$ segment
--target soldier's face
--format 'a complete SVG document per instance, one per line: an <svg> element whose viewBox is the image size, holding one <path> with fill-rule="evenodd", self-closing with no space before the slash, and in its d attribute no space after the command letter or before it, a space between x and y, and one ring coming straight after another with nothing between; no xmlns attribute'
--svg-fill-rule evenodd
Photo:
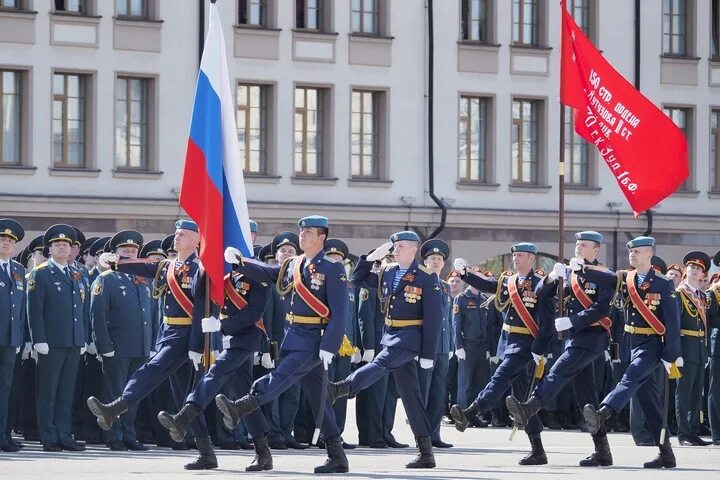
<svg viewBox="0 0 720 480"><path fill-rule="evenodd" d="M17 243L15 239L7 236L0 236L0 256L3 260L7 260L9 258L13 256L15 249L16 243Z"/></svg>
<svg viewBox="0 0 720 480"><path fill-rule="evenodd" d="M302 227L299 232L300 248L303 250L315 251L321 248L326 238L325 234L320 233L319 229L312 227Z"/></svg>
<svg viewBox="0 0 720 480"><path fill-rule="evenodd" d="M73 243L71 247L71 257L72 259L76 259L79 254L80 250L80 245Z"/></svg>
<svg viewBox="0 0 720 480"><path fill-rule="evenodd" d="M629 251L629 261L630 265L636 268L646 267L651 264L651 260L653 253L653 248L648 246L632 248Z"/></svg>
<svg viewBox="0 0 720 480"><path fill-rule="evenodd" d="M328 253L327 256L338 262L343 262L344 258L342 255L335 253Z"/></svg>
<svg viewBox="0 0 720 480"><path fill-rule="evenodd" d="M164 256L159 254L150 254L152 255L148 255L147 258L152 261L159 261L167 257Z"/></svg>
<svg viewBox="0 0 720 480"><path fill-rule="evenodd" d="M412 263L417 253L418 247L417 242L409 241L405 240L401 240L394 243L393 254L395 261L401 264L407 264Z"/></svg>
<svg viewBox="0 0 720 480"><path fill-rule="evenodd" d="M696 285L698 285L704 277L705 275L702 269L698 266L694 264L688 264L686 267L686 275L689 281Z"/></svg>
<svg viewBox="0 0 720 480"><path fill-rule="evenodd" d="M96 257L88 254L87 253L84 257L85 265L89 268L90 268L94 267L97 263Z"/></svg>
<svg viewBox="0 0 720 480"><path fill-rule="evenodd" d="M532 267L535 259L535 255L531 253L527 252L516 252L512 254L512 258L513 266L515 270L524 272L529 271Z"/></svg>
<svg viewBox="0 0 720 480"><path fill-rule="evenodd" d="M290 258L296 256L296 250L294 246L290 245L283 245L277 249L276 254L277 263L281 263Z"/></svg>
<svg viewBox="0 0 720 480"><path fill-rule="evenodd" d="M430 268L434 273L439 274L443 269L445 264L445 260L442 255L438 254L431 254L426 258L424 262L426 267Z"/></svg>
<svg viewBox="0 0 720 480"><path fill-rule="evenodd" d="M257 233L255 232L251 232L251 243L254 245L256 243Z"/></svg>
<svg viewBox="0 0 720 480"><path fill-rule="evenodd" d="M41 264L47 260L47 259L43 254L41 250L37 250L32 253L31 258L30 257L31 261L32 268Z"/></svg>
<svg viewBox="0 0 720 480"><path fill-rule="evenodd" d="M130 259L137 259L138 253L138 248L129 246L124 246L116 249L116 254L123 257Z"/></svg>
<svg viewBox="0 0 720 480"><path fill-rule="evenodd" d="M676 288L679 285L682 280L682 273L679 271L675 269L671 269L667 271L667 275L673 282Z"/></svg>
<svg viewBox="0 0 720 480"><path fill-rule="evenodd" d="M600 249L598 244L592 241L582 240L577 240L575 248L575 257L580 258L590 261L594 261L596 259Z"/></svg>
<svg viewBox="0 0 720 480"><path fill-rule="evenodd" d="M463 286L463 282L460 277L459 277L454 276L449 278L448 282L450 285L451 294L456 297L462 290Z"/></svg>
<svg viewBox="0 0 720 480"><path fill-rule="evenodd" d="M67 262L70 257L71 253L71 246L68 242L62 241L55 241L50 245L49 249L50 255L52 259L63 264Z"/></svg>
<svg viewBox="0 0 720 480"><path fill-rule="evenodd" d="M177 229L175 233L174 243L174 247L177 252L191 252L198 248L200 238L199 233L191 230L183 229Z"/></svg>

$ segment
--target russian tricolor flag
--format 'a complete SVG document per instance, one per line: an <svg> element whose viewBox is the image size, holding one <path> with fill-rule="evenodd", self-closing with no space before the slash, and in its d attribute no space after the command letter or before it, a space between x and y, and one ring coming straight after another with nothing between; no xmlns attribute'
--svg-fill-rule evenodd
<svg viewBox="0 0 720 480"><path fill-rule="evenodd" d="M245 188L237 134L233 97L231 93L224 38L216 4L210 4L209 29L205 42L197 83L180 195L180 205L198 225L201 239L200 259L211 281L211 299L221 306L224 300L223 285L223 275L231 269L224 261L224 251L227 246L238 248L246 258L251 258L253 254Z"/></svg>

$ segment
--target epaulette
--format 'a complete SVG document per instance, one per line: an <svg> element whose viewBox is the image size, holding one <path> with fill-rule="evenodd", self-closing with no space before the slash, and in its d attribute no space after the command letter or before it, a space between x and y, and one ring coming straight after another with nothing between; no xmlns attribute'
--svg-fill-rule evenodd
<svg viewBox="0 0 720 480"><path fill-rule="evenodd" d="M655 274L656 277L666 280L671 281L671 279L665 275L661 273L656 271Z"/></svg>
<svg viewBox="0 0 720 480"><path fill-rule="evenodd" d="M327 255L324 255L323 258L323 260L333 263L336 263L340 261L338 260L333 258Z"/></svg>
<svg viewBox="0 0 720 480"><path fill-rule="evenodd" d="M545 276L545 274L544 270L540 269L537 269L534 274L537 278L541 278Z"/></svg>
<svg viewBox="0 0 720 480"><path fill-rule="evenodd" d="M99 276L106 276L111 274L115 272L114 271L110 269L109 269L100 273Z"/></svg>
<svg viewBox="0 0 720 480"><path fill-rule="evenodd" d="M513 275L513 271L511 270L506 270L501 273L501 276L509 276Z"/></svg>
<svg viewBox="0 0 720 480"><path fill-rule="evenodd" d="M418 268L425 273L429 275L432 275L434 272L429 268L423 265L418 265Z"/></svg>
<svg viewBox="0 0 720 480"><path fill-rule="evenodd" d="M48 262L47 261L38 265L33 268L33 271L39 270L47 267L48 266Z"/></svg>

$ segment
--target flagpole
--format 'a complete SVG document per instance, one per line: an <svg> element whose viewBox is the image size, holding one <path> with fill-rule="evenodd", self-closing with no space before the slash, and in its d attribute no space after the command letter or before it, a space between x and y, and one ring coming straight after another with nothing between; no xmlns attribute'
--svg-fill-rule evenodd
<svg viewBox="0 0 720 480"><path fill-rule="evenodd" d="M558 263L564 263L565 197L565 117L566 112L564 105L559 97L560 114L559 143L559 174L558 179L559 183L558 216ZM564 77L564 62L562 61L563 49L563 37L562 33L566 4L565 0L561 0L561 50L560 73L561 84ZM564 317L564 279L560 277L558 288L558 317ZM562 339L562 333L558 332L558 339Z"/></svg>

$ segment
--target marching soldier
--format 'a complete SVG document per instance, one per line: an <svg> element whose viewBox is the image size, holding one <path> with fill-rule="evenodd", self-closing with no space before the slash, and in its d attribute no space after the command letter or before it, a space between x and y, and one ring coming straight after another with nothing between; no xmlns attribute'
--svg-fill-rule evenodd
<svg viewBox="0 0 720 480"><path fill-rule="evenodd" d="M23 266L12 259L16 244L24 238L24 229L17 221L5 218L0 220L0 450L4 452L18 452L23 445L14 443L9 433L9 414L10 394L13 383L13 374L17 355L23 345L23 336L25 332L26 313L25 304L25 270Z"/></svg>
<svg viewBox="0 0 720 480"><path fill-rule="evenodd" d="M720 445L720 280L715 279L706 293L708 305L707 318L707 329L709 333L709 374L708 397L708 416L712 437L713 445ZM720 251L714 255L713 262L716 267L720 265Z"/></svg>
<svg viewBox="0 0 720 480"><path fill-rule="evenodd" d="M602 288L613 288L621 281L620 290L625 306L625 332L630 335L631 360L620 382L603 400L598 410L592 405L586 405L583 412L589 433L596 434L603 428L605 422L618 412L636 395L643 407L647 425L660 451L656 458L644 464L644 468L672 468L677 465L668 434L661 440L661 431L666 424L662 419L668 413L663 411L659 388L652 375L661 361L669 374L674 371L676 361L681 365L680 349L679 312L677 305L677 295L669 278L655 272L651 265L655 242L654 238L640 236L628 242L629 262L634 270L615 273L590 266L583 266L571 260L571 267L578 275Z"/></svg>
<svg viewBox="0 0 720 480"><path fill-rule="evenodd" d="M572 272L563 294L567 307L567 316L554 319L557 332L568 332L565 349L544 378L540 381L527 402L523 403L514 396L506 398L507 407L519 428L524 428L530 417L534 415L571 382L578 403L581 407L588 404L598 407L598 396L596 386L594 361L606 351L612 322L608 317L611 301L615 291L610 287L601 287L583 279ZM604 237L596 231L583 231L576 234L575 258L582 259L589 265L598 265L597 257ZM607 432L602 428L592 437L595 447L595 452L580 462L580 466L612 466L612 458L607 439ZM557 289L557 279L566 277L566 266L557 262L554 269L546 278L543 287L549 292L544 294L552 297Z"/></svg>
<svg viewBox="0 0 720 480"><path fill-rule="evenodd" d="M513 265L516 273L511 275L501 275L498 280L489 279L468 269L467 262L461 259L455 260L455 269L461 272L465 282L483 292L495 294L495 303L497 308L504 313L505 318L502 328L507 340L503 359L487 386L467 408L463 409L457 404L450 409L457 429L462 432L468 427L471 418L482 412L492 409L501 399L510 385L514 395L526 395L528 388L527 369L534 360L535 366L540 366L552 336L553 328L550 319L552 315L552 302L541 295L542 278L533 268L538 249L534 244L522 242L511 247ZM533 415L524 427L531 444L531 452L519 461L519 465L537 465L546 464L547 460L540 436L543 426L537 415Z"/></svg>
<svg viewBox="0 0 720 480"><path fill-rule="evenodd" d="M678 440L681 445L690 446L706 446L712 443L699 437L705 370L708 359L707 340L706 295L700 287L700 282L710 268L710 257L701 251L692 251L684 256L685 275L683 280L676 289L680 311L680 333L681 351L684 364L680 371L682 375L676 382L675 401Z"/></svg>
<svg viewBox="0 0 720 480"><path fill-rule="evenodd" d="M392 234L391 241L377 248L371 255L361 256L352 278L352 283L362 288L376 288L382 311L385 315L386 332L382 340L383 349L373 360L357 370L345 380L331 385L330 396L333 401L337 398L356 394L392 372L420 452L416 459L407 464L405 468L432 468L436 466L432 448L431 434L432 430L420 390L415 358L419 359L420 367L425 370L432 368L435 360L442 320L442 291L438 276L427 267L418 265L414 257L418 254L419 238L415 232L403 231ZM373 263L388 254L392 248L396 264L391 264L376 274L372 273Z"/></svg>
<svg viewBox="0 0 720 480"><path fill-rule="evenodd" d="M85 304L87 293L81 272L72 267L71 246L75 239L75 230L70 225L58 224L49 228L44 235L44 242L49 248L50 260L34 268L28 281L28 316L31 336L34 348L39 354L37 368L37 401L38 425L44 450L53 452L85 450L85 445L75 441L71 434L73 401L80 357L89 341Z"/></svg>
<svg viewBox="0 0 720 480"><path fill-rule="evenodd" d="M327 217L309 216L298 221L300 245L305 253L287 260L279 267L268 266L257 261L247 259L238 267L238 271L261 282L276 283L279 293L284 299L288 324L282 346L286 358L273 370L254 382L250 394L233 402L222 395L216 397L217 406L225 416L226 425L234 427L242 418L277 397L291 386L301 381L312 408L317 424L322 420L320 428L325 442L328 457L324 465L315 468L315 473L344 473L348 471L348 462L343 450L339 429L336 423L333 410L322 385L327 383L327 370L340 346L345 329L348 312L347 278L343 266L327 257L323 249L329 233Z"/></svg>
<svg viewBox="0 0 720 480"><path fill-rule="evenodd" d="M101 274L92 284L91 319L94 340L102 366L105 399L109 401L119 397L132 374L146 362L154 345L156 333L154 329L150 280L144 277L108 270ZM136 405L132 405L108 431L104 437L111 451L137 450L145 450L149 448L138 441L135 427ZM132 230L118 232L110 241L110 248L122 259L136 260L143 239L142 234Z"/></svg>
<svg viewBox="0 0 720 480"><path fill-rule="evenodd" d="M119 257L115 254L100 255L99 264L103 267L107 266L120 272L154 279L156 291L153 296L162 296L163 326L156 343L161 346L157 354L135 372L127 383L121 395L108 404L102 404L95 396L88 399L87 404L102 429L108 431L121 415L137 404L187 362L188 357L197 370L202 360L203 342L201 323L204 313L204 277L205 273L202 269L196 252L200 239L196 223L189 220L176 221L174 245L178 258L153 263L137 262L118 263ZM187 470L201 470L218 468L217 461L203 416L199 416L193 422L192 429L196 436L196 443L200 456L195 461L185 465Z"/></svg>

